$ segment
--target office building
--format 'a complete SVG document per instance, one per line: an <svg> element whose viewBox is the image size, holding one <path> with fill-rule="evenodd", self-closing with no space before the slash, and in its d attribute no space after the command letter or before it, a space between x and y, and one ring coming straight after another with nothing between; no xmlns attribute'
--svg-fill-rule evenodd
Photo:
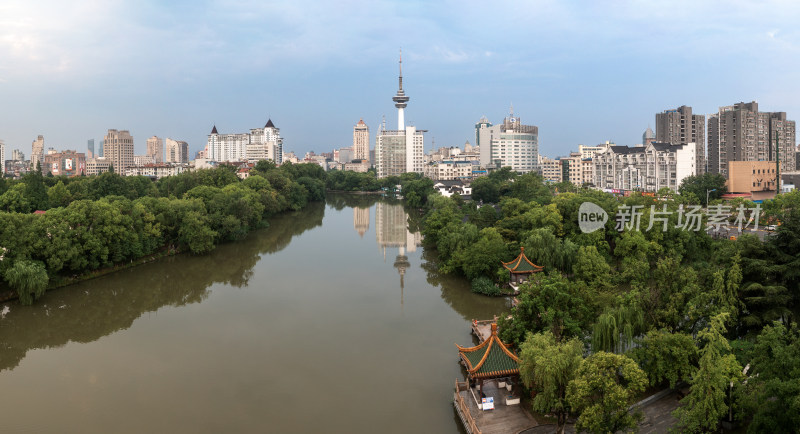
<svg viewBox="0 0 800 434"><path fill-rule="evenodd" d="M361 118L358 123L354 126L353 137L353 159L362 160L369 160L369 127L366 125Z"/></svg>
<svg viewBox="0 0 800 434"><path fill-rule="evenodd" d="M705 115L696 115L692 113L692 108L684 105L676 109L666 110L661 113L656 114L656 129L655 140L662 143L679 144L695 143L696 149L696 159L695 166L698 175L705 173L706 161L705 130Z"/></svg>
<svg viewBox="0 0 800 434"><path fill-rule="evenodd" d="M0 140L0 176L5 173L5 145L3 140Z"/></svg>
<svg viewBox="0 0 800 434"><path fill-rule="evenodd" d="M104 152L105 156L112 164L116 173L124 176L128 168L133 167L134 145L133 138L127 130L123 130L109 129L107 134L104 139Z"/></svg>
<svg viewBox="0 0 800 434"><path fill-rule="evenodd" d="M476 142L480 148L480 164L484 167L509 167L516 172L525 173L538 170L539 153L538 148L538 126L524 125L519 117L514 116L512 106L509 116L504 119L502 124L492 125L484 116L476 125Z"/></svg>
<svg viewBox="0 0 800 434"><path fill-rule="evenodd" d="M112 163L108 158L102 157L98 157L91 159L87 160L86 165L86 175L98 175L98 174L110 171Z"/></svg>
<svg viewBox="0 0 800 434"><path fill-rule="evenodd" d="M95 152L95 143L94 139L88 139L87 142L87 152L86 157L90 159L96 157Z"/></svg>
<svg viewBox="0 0 800 434"><path fill-rule="evenodd" d="M162 139L156 136L151 136L153 137L148 138L146 144L146 155L151 156L154 163L160 163L164 162L164 143Z"/></svg>
<svg viewBox="0 0 800 434"><path fill-rule="evenodd" d="M787 120L785 112L758 112L758 103L754 101L749 103L740 102L731 106L720 107L718 113L710 116L708 124L708 172L729 176L729 161L774 161L779 158L782 172L795 170L795 146L796 134L795 121Z"/></svg>

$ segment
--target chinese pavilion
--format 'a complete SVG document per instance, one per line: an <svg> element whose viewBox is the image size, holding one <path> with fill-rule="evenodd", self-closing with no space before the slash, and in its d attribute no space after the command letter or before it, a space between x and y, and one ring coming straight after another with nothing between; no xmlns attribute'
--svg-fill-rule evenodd
<svg viewBox="0 0 800 434"><path fill-rule="evenodd" d="M469 379L478 381L482 385L484 380L508 377L515 375L519 375L519 365L520 359L511 351L506 346L500 339L497 333L497 323L491 324L491 336L483 342L477 346L469 348L460 346L456 344L459 350L459 354L466 367Z"/></svg>
<svg viewBox="0 0 800 434"><path fill-rule="evenodd" d="M520 254L513 260L509 262L502 262L502 265L511 273L510 280L511 283L518 284L526 280L531 274L542 271L543 267L536 265L529 260L524 253L524 247L520 246Z"/></svg>

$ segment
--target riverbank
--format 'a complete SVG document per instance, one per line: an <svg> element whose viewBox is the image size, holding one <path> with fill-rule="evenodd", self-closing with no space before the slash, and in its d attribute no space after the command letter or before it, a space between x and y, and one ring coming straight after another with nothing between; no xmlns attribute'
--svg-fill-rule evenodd
<svg viewBox="0 0 800 434"><path fill-rule="evenodd" d="M176 255L182 252L176 248L166 248L158 253L137 259L125 264L120 264L91 271L91 272L70 276L57 276L51 279L46 290L46 292L86 281L120 271L125 270L163 258ZM19 299L16 291L7 287L3 283L0 287L0 303Z"/></svg>
<svg viewBox="0 0 800 434"><path fill-rule="evenodd" d="M336 190L328 189L325 191L333 193L354 194L357 195L382 195L387 193L385 192L380 190L374 191L362 191L360 190L356 191L340 190Z"/></svg>

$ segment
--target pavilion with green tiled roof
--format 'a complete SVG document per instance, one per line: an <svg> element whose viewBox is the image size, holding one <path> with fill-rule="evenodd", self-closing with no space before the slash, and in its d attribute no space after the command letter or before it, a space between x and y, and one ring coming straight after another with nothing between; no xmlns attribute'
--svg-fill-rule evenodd
<svg viewBox="0 0 800 434"><path fill-rule="evenodd" d="M479 345L474 347L462 347L456 344L459 350L459 354L465 365L470 379L482 382L483 380L490 379L507 377L515 375L519 375L519 365L520 359L511 351L506 346L500 339L497 333L497 323L491 324L491 336Z"/></svg>
<svg viewBox="0 0 800 434"><path fill-rule="evenodd" d="M510 281L513 283L520 283L526 279L531 274L542 271L543 267L536 265L528 259L524 253L524 247L520 246L520 254L513 260L509 262L502 262L502 264L510 273Z"/></svg>

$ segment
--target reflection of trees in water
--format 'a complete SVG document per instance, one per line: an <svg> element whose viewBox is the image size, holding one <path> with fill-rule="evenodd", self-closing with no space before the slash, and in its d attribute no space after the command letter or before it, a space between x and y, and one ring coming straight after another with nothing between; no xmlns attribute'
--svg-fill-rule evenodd
<svg viewBox="0 0 800 434"><path fill-rule="evenodd" d="M208 288L217 282L237 287L246 286L262 253L272 254L286 248L293 237L322 224L325 207L322 202L311 203L303 210L271 218L269 228L252 233L244 240L220 246L212 252L203 256L179 255L50 292L33 306L14 305L4 318L0 319L0 371L16 367L29 350L62 346L71 341L84 343L93 341L117 331L127 329L142 313L155 311L165 306L179 306L201 302L209 296Z"/></svg>
<svg viewBox="0 0 800 434"><path fill-rule="evenodd" d="M378 202L396 203L401 204L400 200L382 197L376 194L366 194L340 193L328 193L326 199L326 203L337 211L347 208L369 208Z"/></svg>
<svg viewBox="0 0 800 434"><path fill-rule="evenodd" d="M422 254L423 262L421 266L426 272L426 278L428 283L435 287L440 285L442 299L447 303L466 320L479 319L490 319L492 315L507 312L510 308L510 299L502 297L488 297L472 293L469 281L463 277L444 274L438 271L438 258L435 250L426 247Z"/></svg>

